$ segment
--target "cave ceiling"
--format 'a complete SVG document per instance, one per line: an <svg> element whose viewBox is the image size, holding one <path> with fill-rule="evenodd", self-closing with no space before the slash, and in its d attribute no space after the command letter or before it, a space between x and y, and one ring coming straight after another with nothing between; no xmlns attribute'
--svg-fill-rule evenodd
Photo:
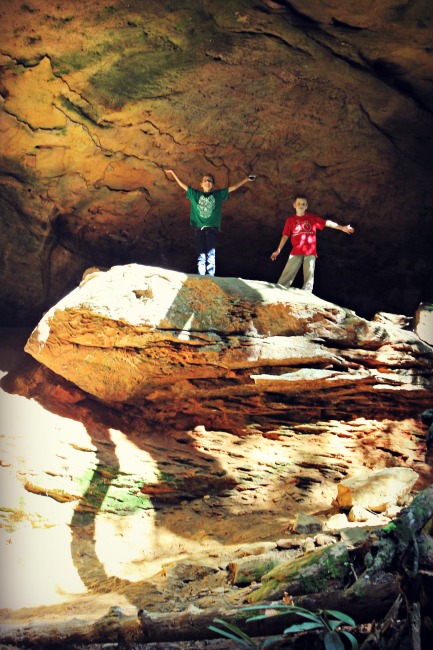
<svg viewBox="0 0 433 650"><path fill-rule="evenodd" d="M186 195L164 170L173 168L186 183L198 187L202 173L213 173L220 187L239 182L248 172L258 174L257 180L231 194L225 205L217 255L217 274L276 282L286 259L270 262L296 191L307 193L311 211L357 229L352 237L328 229L320 234L315 293L368 317L377 310L412 313L420 301L433 301L432 211L433 57L433 6L430 0L291 0L229 0L222 2L186 0L89 0L84 3L71 0L0 0L0 251L2 324L30 324L80 281L84 269L134 263L159 266L194 274L195 258Z"/></svg>

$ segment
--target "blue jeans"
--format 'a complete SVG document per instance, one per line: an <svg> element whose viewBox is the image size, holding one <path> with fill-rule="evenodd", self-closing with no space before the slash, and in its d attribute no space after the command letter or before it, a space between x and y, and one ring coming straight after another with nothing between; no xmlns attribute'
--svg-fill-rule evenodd
<svg viewBox="0 0 433 650"><path fill-rule="evenodd" d="M209 227L195 230L195 242L197 257L198 273L201 275L215 275L215 263L216 247L218 232L217 228Z"/></svg>

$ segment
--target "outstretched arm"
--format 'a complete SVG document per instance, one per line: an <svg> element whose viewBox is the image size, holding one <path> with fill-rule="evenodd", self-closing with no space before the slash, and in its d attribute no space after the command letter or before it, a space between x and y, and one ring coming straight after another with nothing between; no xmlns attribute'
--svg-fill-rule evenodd
<svg viewBox="0 0 433 650"><path fill-rule="evenodd" d="M248 182L253 182L255 179L256 178L251 176L251 177L248 176L243 179L243 180L236 184L231 186L229 186L228 191L229 193L239 188L243 185Z"/></svg>
<svg viewBox="0 0 433 650"><path fill-rule="evenodd" d="M353 234L355 230L354 229L351 225L348 225L342 226L330 220L326 220L326 227L330 227L331 228L340 230L346 233L347 234Z"/></svg>
<svg viewBox="0 0 433 650"><path fill-rule="evenodd" d="M180 187L182 188L186 191L188 190L188 186L183 182L182 182L174 171L174 170L169 169L171 170L165 170L166 175L167 174L171 174Z"/></svg>
<svg viewBox="0 0 433 650"><path fill-rule="evenodd" d="M275 261L275 260L280 253L283 247L288 239L288 236L283 235L280 241L280 243L276 251L273 252L270 259L273 261Z"/></svg>

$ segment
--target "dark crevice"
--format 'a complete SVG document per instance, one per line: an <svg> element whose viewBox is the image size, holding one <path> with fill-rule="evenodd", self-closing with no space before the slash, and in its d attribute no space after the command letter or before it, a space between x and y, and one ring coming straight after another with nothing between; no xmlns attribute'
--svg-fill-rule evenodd
<svg viewBox="0 0 433 650"><path fill-rule="evenodd" d="M349 24L339 20L334 17L332 17L331 22L331 24L337 27L340 27L347 30L354 31L363 31L364 29L365 28Z"/></svg>
<svg viewBox="0 0 433 650"><path fill-rule="evenodd" d="M337 51L329 44L324 43L320 37L320 34L335 40L335 37L323 30L320 24L296 10L290 3L283 0L277 0L278 4L286 8L296 20L301 20L301 23L293 22L293 27L302 27L306 33L314 42L328 51L336 58L343 61L355 69L360 71L372 73L374 77L391 88L399 93L412 99L418 108L430 114L433 112L422 100L416 93L410 83L401 78L402 71L397 64L390 61L381 61L371 62L357 49L357 55L361 62L355 60L343 55ZM334 26L349 31L363 31L364 28L351 25L337 19L333 17L331 23ZM267 36L271 36L285 43L284 39L275 35L263 33ZM265 13L273 13L269 8Z"/></svg>
<svg viewBox="0 0 433 650"><path fill-rule="evenodd" d="M253 30L247 30L244 29L240 30L233 30L237 34L242 36L251 37L258 37L263 36L270 39L280 43L298 53L303 55L312 56L308 51L300 48L293 45L281 36L272 32L267 31ZM222 60L222 55L212 56L213 60Z"/></svg>
<svg viewBox="0 0 433 650"><path fill-rule="evenodd" d="M402 78L403 72L398 64L391 61L381 60L371 61L359 52L360 58L364 61L369 70L372 72L374 77L400 94L411 99L419 109L429 114L433 114L432 109L425 104L416 93L410 83Z"/></svg>
<svg viewBox="0 0 433 650"><path fill-rule="evenodd" d="M17 57L10 57L17 65L21 65L25 68L33 68L38 66L45 57L50 58L47 54L41 54L43 55L38 55L34 60L30 61L28 59ZM6 55L9 56L11 55Z"/></svg>
<svg viewBox="0 0 433 650"><path fill-rule="evenodd" d="M68 98L61 94L60 99L65 109L77 114L81 118L89 122L94 126L104 129L109 129L114 127L110 123L99 124L95 119L90 113L74 103ZM57 78L64 80L57 76ZM56 108L60 109L57 105Z"/></svg>
<svg viewBox="0 0 433 650"><path fill-rule="evenodd" d="M285 0L273 0L273 3L279 5L282 9L274 9L267 5L256 5L256 9L261 12L270 15L277 13L282 13L285 9L293 20L292 24L296 27L319 27L320 23L309 16L301 12L292 5L292 3Z"/></svg>
<svg viewBox="0 0 433 650"><path fill-rule="evenodd" d="M330 44L326 44L319 38L314 36L314 35L310 33L308 34L315 43L328 52L334 57L339 60L344 62L352 68L358 71L366 72L370 72L370 66L366 66L347 56L345 56L334 49ZM335 38L326 33L326 38L332 38L335 42ZM357 50L357 54L362 60L362 57Z"/></svg>
<svg viewBox="0 0 433 650"><path fill-rule="evenodd" d="M0 181L3 179L11 179L16 181L21 184L23 184L26 182L24 178L17 174L12 172L7 172L2 170L0 173Z"/></svg>
<svg viewBox="0 0 433 650"><path fill-rule="evenodd" d="M390 142L393 147L398 148L395 140L391 134L381 127L371 119L370 115L361 103L360 105L360 109L362 113L366 118L368 122L372 127L378 131Z"/></svg>

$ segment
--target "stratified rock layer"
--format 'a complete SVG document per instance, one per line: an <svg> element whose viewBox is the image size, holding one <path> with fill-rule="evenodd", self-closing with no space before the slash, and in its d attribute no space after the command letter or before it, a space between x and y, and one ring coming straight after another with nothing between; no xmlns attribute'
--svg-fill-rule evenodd
<svg viewBox="0 0 433 650"><path fill-rule="evenodd" d="M387 402L413 404L419 409L431 399L433 368L433 349L414 334L396 326L366 321L353 312L296 289L286 289L278 285L235 278L204 277L133 264L87 275L81 285L46 313L26 344L26 351L52 370L103 402L114 404L129 404L146 409L147 417L168 420L187 417L201 421L198 414L206 412L213 425L244 426L249 418L273 413L282 417L286 408L309 408L308 419L317 417L317 409L326 408L328 412L356 408L357 414Z"/></svg>

